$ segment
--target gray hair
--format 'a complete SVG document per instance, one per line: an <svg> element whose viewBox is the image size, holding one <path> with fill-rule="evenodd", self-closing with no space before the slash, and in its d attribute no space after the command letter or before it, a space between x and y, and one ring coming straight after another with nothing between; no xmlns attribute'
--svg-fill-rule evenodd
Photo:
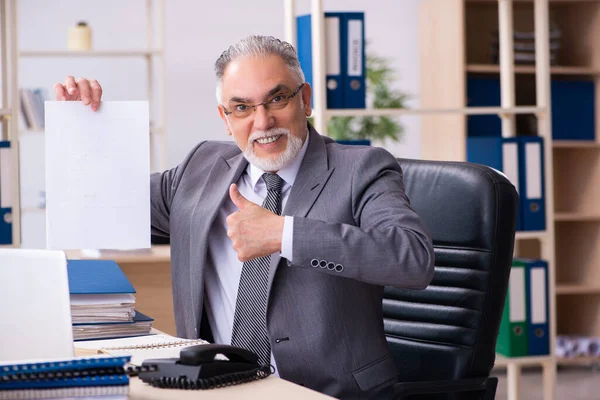
<svg viewBox="0 0 600 400"><path fill-rule="evenodd" d="M217 80L216 93L217 101L222 103L222 80L224 72L229 64L239 58L246 56L263 56L274 55L278 56L286 63L290 70L298 79L300 84L305 81L305 77L300 65L296 51L292 45L287 42L282 41L272 36L253 35L243 39L223 52L216 62L214 68Z"/></svg>

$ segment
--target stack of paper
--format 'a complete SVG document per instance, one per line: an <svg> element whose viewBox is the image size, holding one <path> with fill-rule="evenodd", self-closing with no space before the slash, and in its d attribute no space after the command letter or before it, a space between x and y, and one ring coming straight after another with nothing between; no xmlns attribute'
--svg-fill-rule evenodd
<svg viewBox="0 0 600 400"><path fill-rule="evenodd" d="M135 311L135 289L115 261L109 260L69 260L67 266L68 272L74 340L120 337L148 334L152 327L152 318Z"/></svg>

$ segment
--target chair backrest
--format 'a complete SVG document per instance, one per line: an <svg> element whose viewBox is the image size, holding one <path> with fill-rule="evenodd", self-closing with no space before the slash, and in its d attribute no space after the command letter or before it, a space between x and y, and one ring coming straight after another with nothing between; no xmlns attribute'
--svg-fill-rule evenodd
<svg viewBox="0 0 600 400"><path fill-rule="evenodd" d="M504 305L512 259L517 215L518 196L514 187L504 175L491 168L471 163L398 159L403 171L406 190L412 206L420 216L432 235L435 251L435 273L432 283L424 291L385 287L383 304L384 324L389 346L399 367L400 382L467 378L488 376L494 364L496 341Z"/></svg>

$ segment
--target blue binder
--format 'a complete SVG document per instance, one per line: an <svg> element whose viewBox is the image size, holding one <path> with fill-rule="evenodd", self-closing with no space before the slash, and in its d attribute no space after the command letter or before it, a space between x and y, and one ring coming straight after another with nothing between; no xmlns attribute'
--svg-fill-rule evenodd
<svg viewBox="0 0 600 400"><path fill-rule="evenodd" d="M12 208L0 208L0 245L12 245Z"/></svg>
<svg viewBox="0 0 600 400"><path fill-rule="evenodd" d="M519 194L521 190L521 166L519 152L519 143L518 138L488 137L467 137L467 161L479 164L486 165L504 173L514 186ZM516 226L516 230L522 230L522 215L521 206L519 202Z"/></svg>
<svg viewBox="0 0 600 400"><path fill-rule="evenodd" d="M134 288L126 276L115 261L111 260L68 260L67 267L70 294L113 294L136 293Z"/></svg>
<svg viewBox="0 0 600 400"><path fill-rule="evenodd" d="M593 80L575 80L559 79L553 78L551 85L552 129L552 136L554 140L595 140L595 84Z"/></svg>
<svg viewBox="0 0 600 400"><path fill-rule="evenodd" d="M467 107L499 107L501 103L500 82L499 78L489 77L467 76ZM498 137L502 136L502 132L501 119L495 115L471 115L467 117L467 131L469 137L482 136L493 136Z"/></svg>
<svg viewBox="0 0 600 400"><path fill-rule="evenodd" d="M344 108L343 102L344 100L343 91L342 72L346 60L341 56L346 52L343 48L344 44L343 37L344 13L328 12L324 14L325 22L325 47L326 58L325 62L326 74L326 94L327 108L334 109ZM305 80L313 87L312 59L311 14L297 17L297 51L301 67L305 75Z"/></svg>
<svg viewBox="0 0 600 400"><path fill-rule="evenodd" d="M526 308L527 314L528 354L533 356L550 354L549 327L549 309L548 286L548 263L543 260L525 260L526 278L526 292L529 297Z"/></svg>
<svg viewBox="0 0 600 400"><path fill-rule="evenodd" d="M520 171L520 179L521 185L520 194L520 198L522 214L522 229L526 231L532 231L545 230L546 226L544 168L544 156L543 137L523 136L518 138L519 142L519 157L521 166Z"/></svg>
<svg viewBox="0 0 600 400"><path fill-rule="evenodd" d="M8 141L0 141L0 208L5 208L12 207L13 200L10 194L14 190L11 186L12 176L12 170L11 143Z"/></svg>
<svg viewBox="0 0 600 400"><path fill-rule="evenodd" d="M366 108L366 66L365 43L365 35L364 12L349 12L344 14L345 18L342 30L344 34L342 37L345 44L342 48L343 57L347 57L346 64L346 70L342 73L343 85L343 108L361 109Z"/></svg>

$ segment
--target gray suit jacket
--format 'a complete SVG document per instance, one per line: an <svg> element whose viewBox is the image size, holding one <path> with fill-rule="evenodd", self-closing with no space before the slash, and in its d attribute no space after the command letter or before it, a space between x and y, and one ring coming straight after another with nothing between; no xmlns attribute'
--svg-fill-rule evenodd
<svg viewBox="0 0 600 400"><path fill-rule="evenodd" d="M369 392L396 380L397 370L386 343L382 319L382 294L384 285L420 289L425 288L432 279L434 256L431 238L405 195L401 169L391 154L378 147L344 146L320 135L310 126L309 145L282 215L294 216L292 261L273 256L271 261L267 323L272 349L281 377L333 396L343 398L362 398ZM207 237L223 200L227 199L229 184L236 182L246 167L247 162L234 142L203 142L196 146L179 166L151 177L152 234L170 237L175 320L178 336L193 338L200 337L203 321L204 274L207 263Z"/></svg>

